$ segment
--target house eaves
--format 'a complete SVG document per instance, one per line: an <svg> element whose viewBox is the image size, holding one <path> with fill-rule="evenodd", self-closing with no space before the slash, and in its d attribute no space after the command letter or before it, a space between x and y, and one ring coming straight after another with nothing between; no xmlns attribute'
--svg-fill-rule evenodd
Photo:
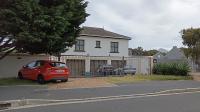
<svg viewBox="0 0 200 112"><path fill-rule="evenodd" d="M102 29L104 28L89 27L83 27L79 35L80 36L96 37L106 38L121 39L127 40L131 40L131 37L126 36L112 32Z"/></svg>

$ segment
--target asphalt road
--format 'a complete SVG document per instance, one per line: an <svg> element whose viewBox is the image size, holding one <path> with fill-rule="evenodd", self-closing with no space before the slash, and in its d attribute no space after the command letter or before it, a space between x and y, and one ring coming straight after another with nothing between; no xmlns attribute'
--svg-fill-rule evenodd
<svg viewBox="0 0 200 112"><path fill-rule="evenodd" d="M153 96L137 98L121 99L117 100L103 101L89 102L81 103L67 104L55 105L40 107L36 107L23 109L4 111L7 112L200 112L200 93L186 93L184 94L173 95L157 96Z"/></svg>
<svg viewBox="0 0 200 112"><path fill-rule="evenodd" d="M41 86L18 86L4 87L0 87L0 101L12 100L25 99L51 99L55 100L72 99L86 98L93 97L97 97L110 96L119 95L138 94L148 93L155 92L172 89L191 88L199 88L200 86L200 82L192 81L154 81L150 82L144 82L129 84L123 84L113 87L92 88L90 89L76 89L56 90L48 90L45 86L39 87Z"/></svg>

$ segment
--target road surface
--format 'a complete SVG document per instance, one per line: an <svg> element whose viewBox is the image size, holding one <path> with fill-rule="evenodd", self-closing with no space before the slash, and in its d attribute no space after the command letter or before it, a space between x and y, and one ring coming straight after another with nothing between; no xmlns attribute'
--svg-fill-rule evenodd
<svg viewBox="0 0 200 112"><path fill-rule="evenodd" d="M6 99L15 100L13 99L21 98L23 95L16 94L18 93L22 94L22 92L25 92L24 97L32 99L55 99L59 100L80 99L84 99L86 100L70 101L50 104L44 105L30 106L32 107L25 106L21 108L16 109L4 110L6 112L200 112L200 91L183 92L173 93L158 94L152 95L147 93L152 93L162 91L174 89L196 88L200 88L200 82L190 81L157 81L153 82L148 82L128 84L124 84L113 87L103 88L84 89L48 90L46 88L36 87L25 87L23 91L19 91L21 87L17 87L17 88L13 87L9 89L5 87L1 87L1 91L5 94L0 94L0 98L2 101ZM6 91L12 91L13 88L18 91L11 97L14 93L8 93L6 96ZM120 97L124 95L132 95L127 97ZM136 94L145 94L141 96L136 96ZM110 96L116 96L114 97L108 97ZM98 98L100 97L106 97L104 98ZM34 93L28 95L29 93Z"/></svg>

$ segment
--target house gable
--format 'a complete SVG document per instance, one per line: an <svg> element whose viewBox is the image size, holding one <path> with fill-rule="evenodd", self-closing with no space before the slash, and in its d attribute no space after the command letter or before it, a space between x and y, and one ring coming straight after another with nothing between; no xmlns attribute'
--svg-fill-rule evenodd
<svg viewBox="0 0 200 112"><path fill-rule="evenodd" d="M159 59L158 62L184 62L185 61L186 63L187 59L186 56L185 56L183 51L175 46L167 53L167 54Z"/></svg>

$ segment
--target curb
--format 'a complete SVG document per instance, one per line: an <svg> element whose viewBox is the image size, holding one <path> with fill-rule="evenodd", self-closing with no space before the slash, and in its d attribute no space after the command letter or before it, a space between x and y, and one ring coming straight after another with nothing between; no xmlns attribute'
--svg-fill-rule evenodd
<svg viewBox="0 0 200 112"><path fill-rule="evenodd" d="M101 101L116 100L121 99L136 98L151 96L156 96L172 95L187 93L200 93L200 88L185 88L183 89L177 89L165 90L151 93L137 94L118 95L114 96L96 97L92 97L79 99L73 99L59 100L55 100L37 99L30 99L14 100L4 101L0 102L0 112L6 110L20 109L24 108L28 108L42 106L47 106L63 104L72 104L77 103L92 102Z"/></svg>

